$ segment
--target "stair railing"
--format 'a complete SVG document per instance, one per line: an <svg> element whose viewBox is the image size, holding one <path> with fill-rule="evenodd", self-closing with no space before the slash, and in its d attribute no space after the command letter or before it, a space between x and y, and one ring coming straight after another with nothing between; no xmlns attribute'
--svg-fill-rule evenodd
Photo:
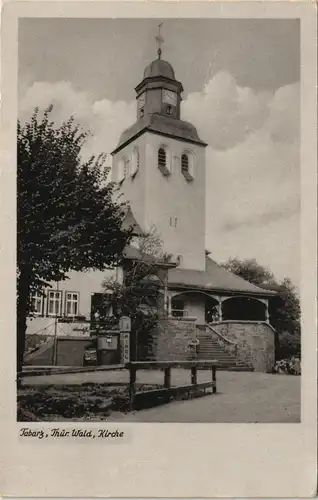
<svg viewBox="0 0 318 500"><path fill-rule="evenodd" d="M238 344L235 342L228 339L214 328L208 323L204 325L209 329L215 334L217 338L217 342L230 354L234 354L234 356L237 356L238 352Z"/></svg>

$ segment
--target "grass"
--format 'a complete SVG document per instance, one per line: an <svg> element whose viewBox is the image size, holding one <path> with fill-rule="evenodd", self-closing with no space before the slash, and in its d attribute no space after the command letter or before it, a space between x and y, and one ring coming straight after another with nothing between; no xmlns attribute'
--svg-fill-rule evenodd
<svg viewBox="0 0 318 500"><path fill-rule="evenodd" d="M52 385L36 387L25 387L18 391L18 404L17 421L29 421L72 420L106 420L112 411L126 412L130 411L128 388L126 384L108 385L104 384L84 383L80 385ZM156 385L138 384L137 390L144 391L157 387Z"/></svg>

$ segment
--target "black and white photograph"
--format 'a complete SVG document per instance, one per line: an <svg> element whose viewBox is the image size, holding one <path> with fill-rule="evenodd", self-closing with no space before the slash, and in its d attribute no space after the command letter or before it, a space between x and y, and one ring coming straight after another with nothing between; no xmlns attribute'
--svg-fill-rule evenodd
<svg viewBox="0 0 318 500"><path fill-rule="evenodd" d="M22 18L18 24L17 224L17 420L21 422L76 422L299 423L301 419L300 191L300 19L186 19L170 17L125 19Z"/></svg>
<svg viewBox="0 0 318 500"><path fill-rule="evenodd" d="M317 492L317 14L315 5L305 1L107 1L8 1L2 8L1 57L0 268L0 324L3 342L0 376L0 489L3 496L30 498L312 498Z"/></svg>

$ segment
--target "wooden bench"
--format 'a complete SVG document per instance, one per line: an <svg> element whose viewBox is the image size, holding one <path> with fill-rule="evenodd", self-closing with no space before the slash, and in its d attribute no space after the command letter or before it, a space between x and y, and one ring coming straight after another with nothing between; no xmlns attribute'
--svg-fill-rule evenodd
<svg viewBox="0 0 318 500"><path fill-rule="evenodd" d="M212 387L212 393L216 394L216 376L217 360L212 360L206 361L202 360L198 361L170 361L156 362L152 361L140 362L131 362L124 365L129 371L130 376L129 387L129 395L131 408L135 409L141 405L144 401L151 399L157 402L168 402L174 396L193 392L199 390L205 390ZM136 389L136 378L138 370L157 370L159 369L164 371L164 376L163 387L139 392ZM183 386L171 386L171 368L180 368L189 369L191 373L191 383ZM212 372L212 380L208 382L197 383L197 371L200 369L205 369L210 368Z"/></svg>

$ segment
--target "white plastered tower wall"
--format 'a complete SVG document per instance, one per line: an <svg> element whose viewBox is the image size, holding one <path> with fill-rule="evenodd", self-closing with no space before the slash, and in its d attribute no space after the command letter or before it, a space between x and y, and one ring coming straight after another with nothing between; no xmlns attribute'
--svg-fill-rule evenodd
<svg viewBox="0 0 318 500"><path fill-rule="evenodd" d="M145 136L146 151L145 158L146 162L145 203L145 221L148 228L154 225L157 229L163 241L163 245L166 252L171 253L174 257L181 256L180 267L189 269L204 270L205 266L205 148L199 145L187 143L177 138L171 138L147 132ZM194 165L194 180L186 180L181 171L181 157L184 152L192 154ZM158 151L161 146L165 147L171 171L169 175L163 175L158 166Z"/></svg>
<svg viewBox="0 0 318 500"><path fill-rule="evenodd" d="M130 159L133 152L137 147L139 154L139 169L133 178L128 169L126 176L120 185L120 191L123 200L128 201L135 218L141 228L145 231L155 227L162 240L164 251L176 257L180 256L180 267L188 269L205 270L205 180L206 176L205 159L205 149L202 145L187 143L181 139L168 137L150 132L145 132L144 134L131 142L114 155L113 162L113 180L118 179L118 171L120 162L126 159ZM190 153L193 159L194 171L194 180L187 180L181 172L181 157L184 152ZM166 150L171 172L165 176L158 167L158 151L163 145Z"/></svg>
<svg viewBox="0 0 318 500"><path fill-rule="evenodd" d="M127 160L131 163L131 158L134 151L138 150L139 158L139 168L133 178L131 175L130 169L126 172L126 176L120 185L120 194L122 194L121 201L128 201L134 216L140 226L144 231L146 222L145 216L146 210L145 202L146 198L146 164L145 153L146 149L145 140L144 134L125 146L113 156L112 173L112 180L117 183L119 176L120 161Z"/></svg>

